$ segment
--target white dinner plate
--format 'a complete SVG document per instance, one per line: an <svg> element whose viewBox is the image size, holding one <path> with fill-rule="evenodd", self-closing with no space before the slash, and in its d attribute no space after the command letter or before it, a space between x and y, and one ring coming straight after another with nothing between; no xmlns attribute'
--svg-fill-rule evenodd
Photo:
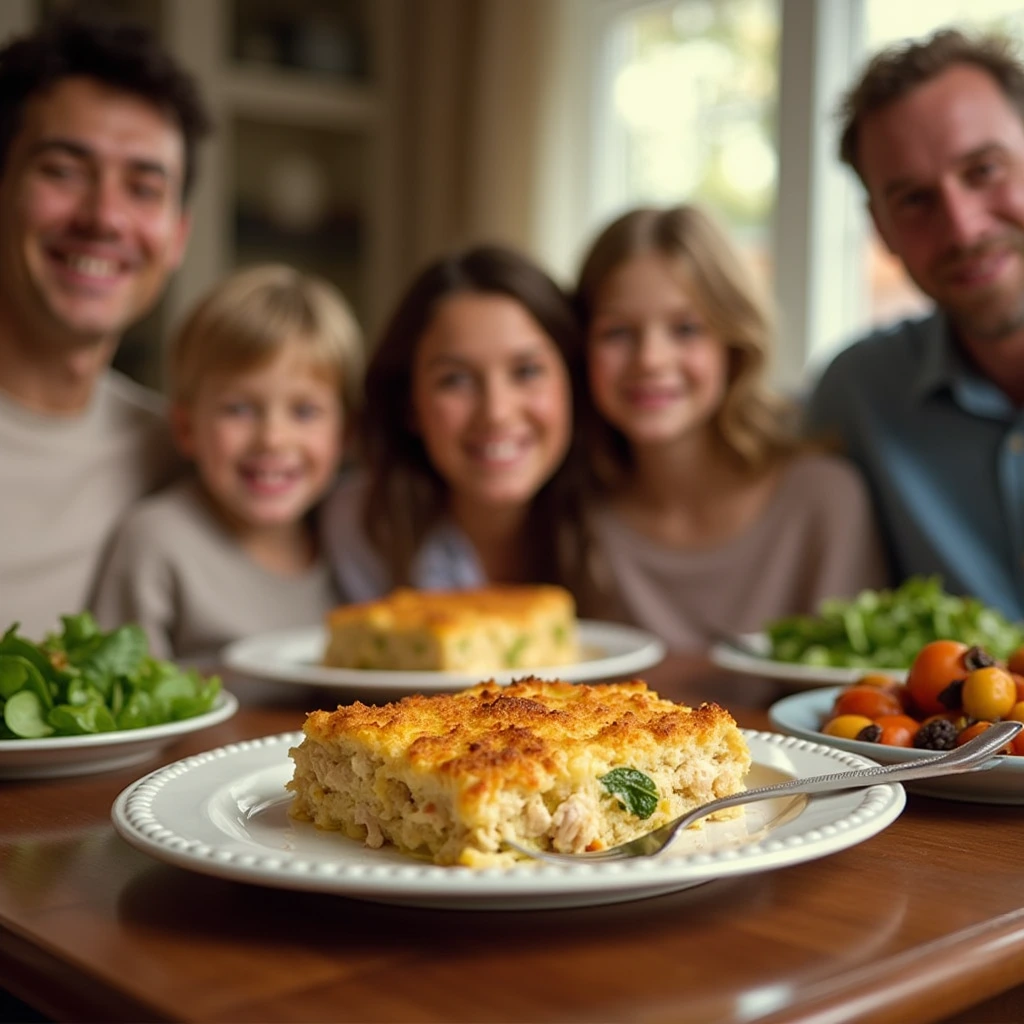
<svg viewBox="0 0 1024 1024"><path fill-rule="evenodd" d="M380 694L390 698L414 692L443 692L471 686L486 678L505 683L530 675L576 682L612 678L637 672L660 662L665 654L665 646L658 638L637 628L611 623L584 620L579 623L579 644L585 656L578 662L550 667L510 669L487 674L432 671L385 671L326 667L321 664L326 637L324 628L314 627L277 631L242 639L227 646L222 655L223 662L228 668L248 676L285 682Z"/></svg>
<svg viewBox="0 0 1024 1024"><path fill-rule="evenodd" d="M852 668L807 665L771 659L769 638L763 633L740 634L738 641L751 649L749 653L723 642L716 643L710 650L711 661L720 667L745 674L786 681L796 688L804 689L851 684L867 673L876 673L886 675L902 683L907 673L906 669L860 667Z"/></svg>
<svg viewBox="0 0 1024 1024"><path fill-rule="evenodd" d="M827 736L820 732L841 687L789 695L775 703L769 710L770 720L775 727L786 733L811 741L828 743L849 752L870 758L882 764L895 764L922 761L935 756L931 751L897 747ZM1024 756L1004 756L996 758L996 767L958 775L907 783L907 788L914 792L934 797L969 802L1000 804L1024 804Z"/></svg>
<svg viewBox="0 0 1024 1024"><path fill-rule="evenodd" d="M77 736L55 736L37 739L0 740L0 779L40 778L79 775L118 769L147 760L182 736L220 723L234 715L238 708L238 700L230 693L222 689L210 711L197 716L163 724L134 729Z"/></svg>
<svg viewBox="0 0 1024 1024"><path fill-rule="evenodd" d="M136 782L120 794L111 810L114 827L130 843L159 860L205 874L278 888L322 891L376 902L467 909L525 909L600 905L664 894L718 878L769 870L825 856L871 838L898 817L906 801L902 786L889 784L812 798L788 797L751 804L739 818L687 831L659 856L604 864L559 865L532 861L505 868L442 867L407 856L390 847L378 849L288 817L291 796L284 790L294 767L287 750L302 740L302 733L288 733L235 744L179 761ZM747 786L868 766L873 762L836 749L779 734L745 732L754 759Z"/></svg>

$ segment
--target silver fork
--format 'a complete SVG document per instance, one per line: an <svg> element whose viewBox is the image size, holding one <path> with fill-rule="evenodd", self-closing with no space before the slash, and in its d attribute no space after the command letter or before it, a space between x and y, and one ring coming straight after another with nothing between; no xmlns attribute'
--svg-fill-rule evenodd
<svg viewBox="0 0 1024 1024"><path fill-rule="evenodd" d="M506 838L506 845L531 858L558 863L592 863L650 856L661 851L680 830L708 815L724 809L775 797L799 794L819 794L988 769L997 764L993 756L1024 727L1024 722L1004 721L995 724L962 746L935 757L913 763L875 767L793 780L748 790L704 804L651 832L625 843L605 850L575 854L565 854L532 849Z"/></svg>

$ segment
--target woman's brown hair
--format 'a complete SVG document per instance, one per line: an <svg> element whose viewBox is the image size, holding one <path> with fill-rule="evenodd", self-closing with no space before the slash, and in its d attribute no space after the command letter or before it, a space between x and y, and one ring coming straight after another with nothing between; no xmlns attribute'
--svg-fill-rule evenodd
<svg viewBox="0 0 1024 1024"><path fill-rule="evenodd" d="M575 420L582 368L582 335L569 298L546 273L519 252L499 246L478 246L440 257L420 272L401 299L373 353L367 370L362 452L369 479L363 526L370 542L389 567L394 584L409 584L412 561L425 538L446 512L449 488L430 460L411 417L412 370L416 350L440 303L457 294L505 295L520 303L551 339L565 363L572 388ZM533 499L527 522L528 539L533 557L530 572L535 581L560 583L578 591L585 576L585 543L581 523L579 431L574 426L570 450L559 468Z"/></svg>

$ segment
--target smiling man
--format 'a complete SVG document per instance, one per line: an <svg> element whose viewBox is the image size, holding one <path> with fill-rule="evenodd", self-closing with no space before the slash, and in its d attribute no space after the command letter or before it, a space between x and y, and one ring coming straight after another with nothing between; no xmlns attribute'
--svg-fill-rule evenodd
<svg viewBox="0 0 1024 1024"><path fill-rule="evenodd" d="M159 401L109 367L123 332L152 308L183 255L190 226L185 204L195 171L195 149L209 122L193 82L142 28L65 17L32 35L11 41L0 53L0 333L0 628L19 620L26 634L37 637L58 625L58 617L84 608L102 551L120 517L133 501L166 481L177 465Z"/></svg>
<svg viewBox="0 0 1024 1024"><path fill-rule="evenodd" d="M880 331L843 351L822 376L809 405L809 423L812 431L838 437L862 468L873 491L898 579L917 573L940 573L948 590L973 595L1016 618L1024 618L1024 69L1005 40L995 37L971 38L946 29L925 41L904 44L879 53L844 99L841 157L860 176L877 233L936 307L934 314Z"/></svg>

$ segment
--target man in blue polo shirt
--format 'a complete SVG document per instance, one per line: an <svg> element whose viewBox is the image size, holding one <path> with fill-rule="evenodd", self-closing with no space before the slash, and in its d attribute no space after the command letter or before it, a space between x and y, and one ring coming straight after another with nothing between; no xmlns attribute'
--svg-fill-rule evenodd
<svg viewBox="0 0 1024 1024"><path fill-rule="evenodd" d="M946 29L923 42L899 45L877 55L845 98L841 158L860 176L878 234L937 308L933 315L877 332L843 351L825 371L811 398L807 417L812 433L837 437L865 474L875 499L897 582L915 573L941 573L947 590L976 596L1014 618L1024 620L1024 70L1005 41L994 37L974 39Z"/></svg>

